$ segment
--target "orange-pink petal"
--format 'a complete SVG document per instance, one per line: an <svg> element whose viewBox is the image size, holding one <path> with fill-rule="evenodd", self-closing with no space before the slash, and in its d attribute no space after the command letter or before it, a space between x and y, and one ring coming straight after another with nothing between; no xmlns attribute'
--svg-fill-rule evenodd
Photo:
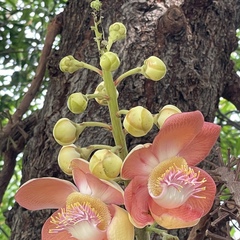
<svg viewBox="0 0 240 240"><path fill-rule="evenodd" d="M135 177L136 176L145 176L149 175L151 171L159 162L157 158L155 157L151 151L151 148L152 144L145 144L143 145L138 145L130 151L130 152L125 159L122 166L121 173L121 177L124 179L131 179Z"/></svg>
<svg viewBox="0 0 240 240"><path fill-rule="evenodd" d="M23 207L30 210L51 209L55 209L63 207L69 194L78 190L75 185L68 181L56 178L48 177L44 177L46 178L32 179L22 185L17 192L15 196L16 201Z"/></svg>
<svg viewBox="0 0 240 240"><path fill-rule="evenodd" d="M153 224L154 221L152 217L149 212L148 201L150 200L150 196L148 192L147 185L148 179L147 177L143 177L137 176L129 183L125 190L124 198L125 200L125 206L131 217L130 219L134 226L139 227L137 228L142 228L148 225Z"/></svg>
<svg viewBox="0 0 240 240"><path fill-rule="evenodd" d="M49 233L50 228L51 229L55 229L56 227L56 225L51 222L51 217L47 219L43 226L41 234L41 240L67 240L65 239L77 240L76 238L72 237L72 236L69 232L65 230L57 233ZM57 217L61 212L61 210L58 210L52 214L52 217Z"/></svg>
<svg viewBox="0 0 240 240"><path fill-rule="evenodd" d="M153 152L160 162L170 158L177 155L183 149L190 144L193 139L199 134L203 126L204 120L202 113L199 111L193 111L195 112L190 112L175 114L171 116L166 120L157 136L155 138L153 142L152 149Z"/></svg>
<svg viewBox="0 0 240 240"><path fill-rule="evenodd" d="M173 229L190 227L196 225L199 221L200 219L203 215L203 211L200 209L191 208L193 207L190 205L185 204L177 208L173 209L167 209L160 207L151 199L149 202L149 207L152 215L155 221L161 226L167 229Z"/></svg>
<svg viewBox="0 0 240 240"><path fill-rule="evenodd" d="M192 166L197 164L203 160L209 153L216 141L219 136L221 128L221 127L215 124L207 122L205 122L201 131L193 140L191 143L179 152L179 156L183 157L187 162L189 166Z"/></svg>
<svg viewBox="0 0 240 240"><path fill-rule="evenodd" d="M78 164L75 164L75 158L72 162L73 175L74 181L78 188L81 193L84 194L90 195L94 197L96 197L100 199L105 203L109 204L113 203L118 205L123 204L124 201L123 196L123 191L120 187L120 186L112 182L101 180L90 173L86 173L84 172L80 169Z"/></svg>

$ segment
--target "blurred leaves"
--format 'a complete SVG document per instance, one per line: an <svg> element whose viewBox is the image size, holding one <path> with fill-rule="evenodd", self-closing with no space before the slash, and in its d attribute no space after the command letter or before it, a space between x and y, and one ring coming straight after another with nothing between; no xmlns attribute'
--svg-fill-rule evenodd
<svg viewBox="0 0 240 240"><path fill-rule="evenodd" d="M0 2L0 97L1 101L0 108L0 113L7 109L11 110L15 109L28 87L34 75L45 37L47 26L50 21L55 15L61 11L64 5L64 0L53 1L47 0L37 1L39 0L8 0ZM40 93L38 97L40 97L42 92L47 88L47 74ZM0 120L3 120L3 116L0 114Z"/></svg>
<svg viewBox="0 0 240 240"><path fill-rule="evenodd" d="M5 125L10 117L14 112L28 88L35 74L36 67L42 50L48 24L54 16L62 11L66 1L62 0L6 0L4 1L0 1L0 129ZM5 223L4 212L13 206L14 202L14 195L20 183L21 173L21 160L19 156L14 174L4 196L0 209L0 232L1 240L8 240L10 235L10 230ZM48 77L46 73L40 92L31 106L28 113L29 115L40 107L36 103L43 102L43 96L46 91L48 83ZM3 165L3 160L0 156L0 171Z"/></svg>

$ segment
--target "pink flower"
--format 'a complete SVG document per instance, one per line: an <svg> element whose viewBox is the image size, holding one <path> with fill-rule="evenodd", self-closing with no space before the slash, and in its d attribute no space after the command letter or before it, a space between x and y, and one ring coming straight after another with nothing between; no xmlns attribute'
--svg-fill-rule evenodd
<svg viewBox="0 0 240 240"><path fill-rule="evenodd" d="M189 227L197 224L201 217L208 213L212 206L214 200L216 189L213 179L203 170L195 166L207 156L218 137L220 132L220 127L212 123L204 122L203 115L198 111L195 112L181 113L173 115L167 119L160 131L152 143L136 146L128 155L124 161L121 171L122 178L131 180L125 191L125 207L130 214L132 223L137 227L141 228L156 221L160 226L170 229Z"/></svg>
<svg viewBox="0 0 240 240"><path fill-rule="evenodd" d="M83 240L134 240L134 228L129 220L128 213L123 209L114 204L123 204L123 190L116 184L96 178L89 172L88 162L81 159L75 159L72 161L73 177L76 186L70 182L56 178L48 177L30 180L21 186L15 196L16 201L23 207L30 210L51 209L53 208L58 209L44 224L42 231L42 240L64 240L68 239Z"/></svg>

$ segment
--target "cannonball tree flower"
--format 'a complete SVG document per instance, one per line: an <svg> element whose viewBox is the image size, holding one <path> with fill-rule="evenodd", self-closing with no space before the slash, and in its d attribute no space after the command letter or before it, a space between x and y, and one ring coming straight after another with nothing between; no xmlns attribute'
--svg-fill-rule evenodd
<svg viewBox="0 0 240 240"><path fill-rule="evenodd" d="M210 175L203 170L195 166L207 156L218 137L220 132L220 127L212 123L205 122L202 114L198 111L184 113L178 113L171 116L165 121L160 131L154 140L152 144L148 143L143 145L136 146L128 155L125 159L121 171L121 175L123 179L131 180L125 190L125 206L131 217L131 222L137 227L141 228L155 221L164 228L171 229L190 227L198 223L201 217L208 213L212 206L216 191L216 187L214 182Z"/></svg>
<svg viewBox="0 0 240 240"><path fill-rule="evenodd" d="M44 224L42 231L42 240L57 240L61 239L86 240L134 240L134 227L130 222L126 211L116 205L123 204L123 192L119 185L111 182L98 179L90 173L88 162L82 159L73 159L72 164L73 178L76 185L68 181L51 177L47 177L30 180L20 187L15 196L16 201L23 207L30 210L53 209L58 209Z"/></svg>

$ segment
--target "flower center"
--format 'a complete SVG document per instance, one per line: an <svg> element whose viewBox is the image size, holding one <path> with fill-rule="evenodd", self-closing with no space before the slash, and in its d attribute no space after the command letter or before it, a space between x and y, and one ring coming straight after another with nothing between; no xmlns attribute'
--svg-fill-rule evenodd
<svg viewBox="0 0 240 240"><path fill-rule="evenodd" d="M107 228L111 220L111 216L106 204L99 199L86 195L76 192L74 192L68 196L66 203L66 208L62 208L60 213L56 216L51 218L51 223L57 227L48 231L51 233L57 233L61 231L66 230L70 233L77 239L94 239L94 237L97 239L102 239L102 236L105 235L105 231Z"/></svg>
<svg viewBox="0 0 240 240"><path fill-rule="evenodd" d="M202 185L206 182L206 179L199 180L200 172L196 173L193 169L189 167L184 159L180 157L173 157L173 158L166 160L155 167L150 175L148 183L148 187L149 193L155 202L159 205L165 208L169 209L179 207L187 201L189 197L204 198L204 196L197 195L198 193L203 191L207 188Z"/></svg>

